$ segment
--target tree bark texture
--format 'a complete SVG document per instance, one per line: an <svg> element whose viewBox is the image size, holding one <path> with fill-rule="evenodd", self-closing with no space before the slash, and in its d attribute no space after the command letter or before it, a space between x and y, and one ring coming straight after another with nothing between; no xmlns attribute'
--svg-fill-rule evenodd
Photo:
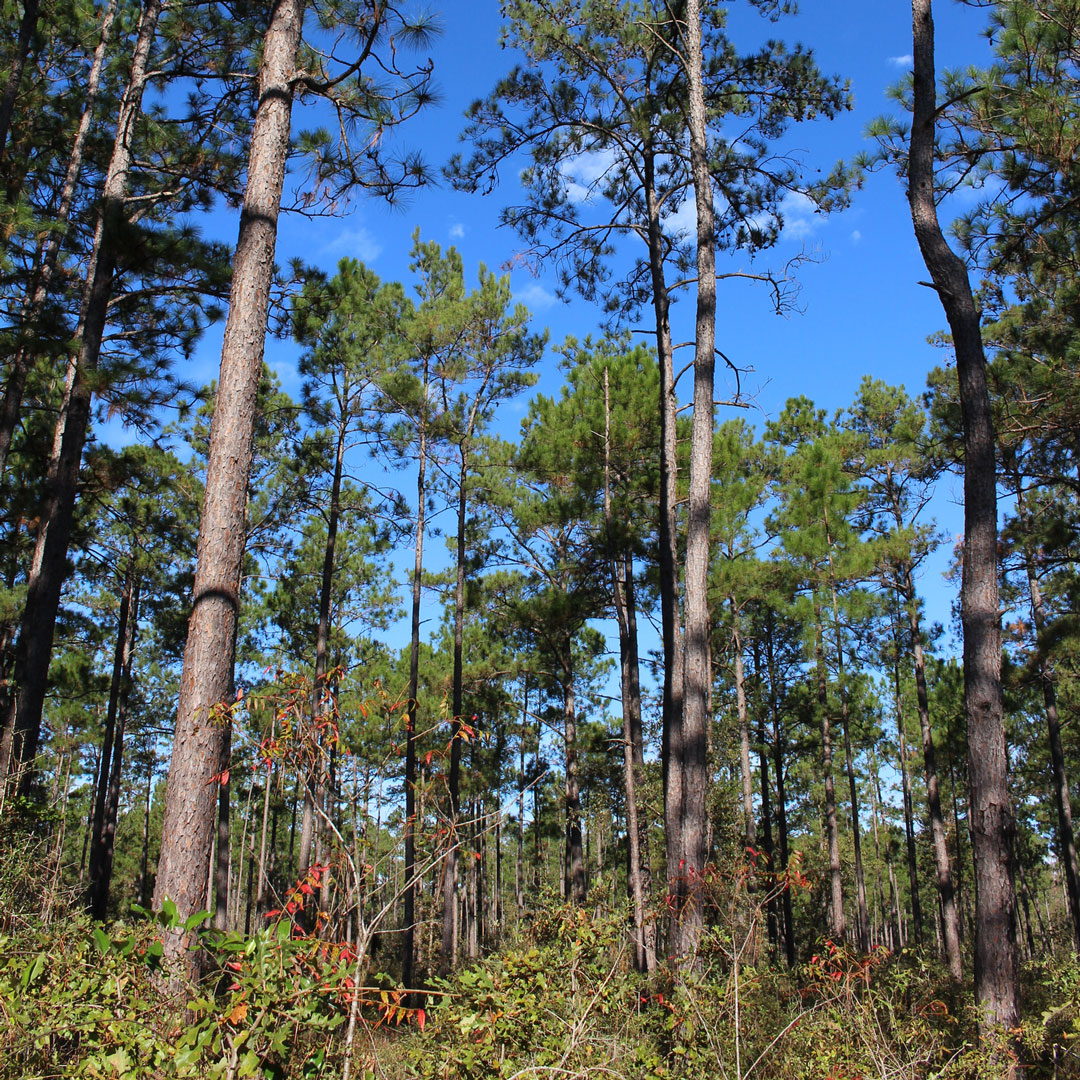
<svg viewBox="0 0 1080 1080"><path fill-rule="evenodd" d="M964 490L965 518L961 604L970 795L969 812L973 836L976 885L975 996L983 1027L1013 1029L1019 1022L1019 972L1016 941L1015 890L1015 824L1007 783L1007 753L1003 720L997 554L996 482L994 436L979 317L964 262L949 248L939 224L935 200L934 171L936 105L932 0L912 0L914 69L913 108L909 162L909 199L916 238L951 329L955 349L964 438Z"/></svg>
<svg viewBox="0 0 1080 1080"><path fill-rule="evenodd" d="M707 854L707 737L711 675L709 644L708 574L710 541L712 456L714 421L715 316L716 306L715 233L712 182L709 170L700 6L699 0L687 0L683 27L688 100L687 122L696 213L697 287L695 322L694 379L689 478L689 498L685 568L685 614L682 716L677 750L669 769L678 771L681 783L680 800L672 818L667 816L669 889L673 898L674 925L670 950L678 963L696 967L696 951L704 927L705 877Z"/></svg>
<svg viewBox="0 0 1080 1080"><path fill-rule="evenodd" d="M127 86L120 105L117 125L83 293L76 336L79 346L70 398L59 419L60 452L48 478L15 659L16 697L11 756L20 774L19 791L28 794L33 782L33 763L37 753L49 665L74 515L78 477L90 420L92 397L92 376L97 367L113 291L117 235L122 224L132 158L133 127L140 111L149 60L163 0L147 0L142 12Z"/></svg>
<svg viewBox="0 0 1080 1080"><path fill-rule="evenodd" d="M234 261L229 314L225 329L218 392L212 424L204 506L201 514L193 604L185 650L175 737L170 767L154 906L159 908L168 896L184 918L202 907L214 823L216 785L209 782L218 768L224 727L222 712L231 708L239 584L244 550L246 497L252 457L255 405L262 361L277 228L289 140L296 58L302 34L303 0L278 0L272 11L259 72L259 99L251 140L247 182ZM178 957L187 946L186 935L168 935L168 952Z"/></svg>

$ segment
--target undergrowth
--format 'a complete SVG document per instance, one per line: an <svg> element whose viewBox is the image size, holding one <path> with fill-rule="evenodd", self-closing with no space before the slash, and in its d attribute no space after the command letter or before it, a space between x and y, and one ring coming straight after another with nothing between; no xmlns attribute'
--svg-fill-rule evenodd
<svg viewBox="0 0 1080 1080"><path fill-rule="evenodd" d="M914 952L862 956L825 941L810 961L790 972L774 965L752 926L709 932L697 975L677 982L664 970L648 978L633 971L624 917L602 917L554 903L534 913L526 931L504 950L435 985L423 1003L409 1002L386 979L367 974L350 947L301 935L285 916L250 938L201 932L211 977L173 998L164 994L163 936L181 929L174 910L104 929L72 914L46 925L32 918L7 919L0 931L0 1080L188 1078L338 1078L348 1071L352 1080L522 1080L526 1078L655 1080L994 1080L1008 1071L1008 1054L975 1042L969 987L953 988L941 966ZM1080 963L1072 956L1066 961L1044 960L1025 969L1025 1026L1019 1035L1024 1078L1066 1080L1080 1075Z"/></svg>

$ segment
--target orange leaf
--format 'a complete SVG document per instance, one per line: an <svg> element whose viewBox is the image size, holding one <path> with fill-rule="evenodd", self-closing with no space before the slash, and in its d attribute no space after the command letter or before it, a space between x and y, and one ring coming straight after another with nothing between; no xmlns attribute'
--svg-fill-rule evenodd
<svg viewBox="0 0 1080 1080"><path fill-rule="evenodd" d="M416 1009L416 1018L417 1024L421 1032L423 1032L425 1026L426 1018L425 1010L422 1008Z"/></svg>
<svg viewBox="0 0 1080 1080"><path fill-rule="evenodd" d="M229 1023L236 1025L242 1022L246 1018L248 1011L248 1005L245 1001L236 1005L228 1017Z"/></svg>

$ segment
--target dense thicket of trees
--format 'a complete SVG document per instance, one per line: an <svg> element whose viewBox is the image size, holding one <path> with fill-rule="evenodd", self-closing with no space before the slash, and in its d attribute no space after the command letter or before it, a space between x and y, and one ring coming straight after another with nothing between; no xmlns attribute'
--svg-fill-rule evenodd
<svg viewBox="0 0 1080 1080"><path fill-rule="evenodd" d="M800 47L738 53L721 10L711 4L507 2L506 33L528 60L469 112L470 151L447 169L459 189L491 191L505 161L527 160L522 199L504 218L597 309L596 325L561 343L562 391L528 398L547 339L501 277L480 266L472 288L460 253L414 236L410 281L386 282L352 258L331 278L301 267L286 326L301 350L302 398L285 395L264 364L277 227L292 154L303 152L329 210L354 188L391 198L428 178L419 160L384 156L383 134L431 102L430 64L403 65L432 27L379 0L340 7L287 0L269 10L109 0L87 30L84 5L6 7L0 138L3 399L0 403L0 827L3 845L41 844L46 923L72 897L98 921L129 917L132 902L167 913L167 953L197 973L199 911L248 938L271 911L398 979L417 1009L434 981L512 939L554 895L582 909L624 911L636 969L690 980L725 932L753 944L754 959L791 968L821 953L823 937L860 955L911 946L941 960L957 986L970 970L984 1036L1018 1027L1021 962L1080 946L1080 881L1070 791L1075 732L1078 478L1076 127L1080 14L1072 0L1000 0L991 7L997 65L936 82L930 0L912 0L914 79L898 90L912 117L877 127L881 153L905 178L917 242L944 310L951 358L923 394L867 376L849 406L830 416L798 391L761 429L716 407L716 322L726 276L754 277L784 306L785 274L727 272L726 253L751 252L764 267L791 191L827 210L842 208L854 179L848 169L811 184L785 154L790 125L845 109L847 91ZM921 565L941 541L928 507L949 470L964 475L965 536L957 558L961 664L923 614ZM229 302L219 382L189 388L169 369ZM179 222L223 193L241 207L232 257ZM670 319L676 302L693 310L693 389L678 397ZM94 442L95 401L137 423L149 438L118 451ZM968 174L986 195L945 239L940 191ZM292 111L317 99L340 115L339 135L293 133ZM650 345L634 344L620 324L641 308L651 313ZM584 160L602 161L584 198L567 187ZM451 558L431 554L432 520L446 514ZM516 399L524 418L516 439L496 419ZM167 427L165 403L204 402ZM405 590L392 556L409 552ZM411 601L408 642L395 629Z"/></svg>

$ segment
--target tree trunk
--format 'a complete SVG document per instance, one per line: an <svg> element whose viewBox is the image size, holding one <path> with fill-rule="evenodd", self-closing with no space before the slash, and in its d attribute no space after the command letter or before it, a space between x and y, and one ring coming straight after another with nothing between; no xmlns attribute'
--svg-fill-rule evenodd
<svg viewBox="0 0 1080 1080"><path fill-rule="evenodd" d="M757 846L757 832L753 804L753 780L750 759L750 745L749 722L746 695L741 618L734 596L728 596L733 622L734 675L736 695L736 709L739 728L741 792L742 792L744 857L749 856L749 851Z"/></svg>
<svg viewBox="0 0 1080 1080"><path fill-rule="evenodd" d="M685 22L688 129L691 166L695 196L697 267L693 407L689 476L689 501L685 566L685 646L681 732L673 766L681 776L681 798L674 817L665 819L668 832L668 874L674 901L673 955L689 967L697 966L696 950L704 927L704 875L707 857L707 730L710 720L708 706L710 687L708 581L712 459L714 428L714 353L716 296L714 211L703 78L702 32L699 0L687 0Z"/></svg>
<svg viewBox="0 0 1080 1080"><path fill-rule="evenodd" d="M576 739L576 705L571 641L567 638L564 642L560 659L563 700L563 730L565 746L565 805L564 894L567 900L579 905L586 904L587 894L582 846L581 811L578 772L578 759Z"/></svg>
<svg viewBox="0 0 1080 1080"><path fill-rule="evenodd" d="M9 131L20 86L33 37L36 31L40 10L40 0L24 0L23 11L16 43L15 53L3 94L0 98L0 161L5 155Z"/></svg>
<svg viewBox="0 0 1080 1080"><path fill-rule="evenodd" d="M293 86L303 21L303 0L279 0L272 10L259 71L259 102L251 139L248 176L234 261L229 315L225 330L218 392L211 429L205 497L201 516L193 610L185 649L174 747L170 767L154 906L159 909L167 896L185 918L201 904L200 878L208 862L214 824L214 791L208 781L220 759L223 727L218 714L230 707L233 690L234 649L245 533L244 518L252 454L255 405L261 368L278 218L289 142ZM167 935L167 953L175 959L184 956L190 935Z"/></svg>
<svg viewBox="0 0 1080 1080"><path fill-rule="evenodd" d="M1042 690L1046 718L1058 822L1057 834L1059 857L1064 873L1074 944L1080 949L1080 881L1068 778L1065 763L1057 704L1056 682L1052 662L1045 654L1046 613L1038 576L1037 555L1032 552L1029 539L1031 522L1019 475L1014 470L1013 477L1017 511L1025 534L1022 549L1032 614L1036 635L1036 653L1037 671Z"/></svg>
<svg viewBox="0 0 1080 1080"><path fill-rule="evenodd" d="M901 569L911 637L917 701L922 739L924 770L938 893L946 958L951 978L958 983L962 980L962 963L960 947L957 908L947 842L947 834L941 807L940 788L929 711L929 701L925 673L925 666L916 592L910 563L905 563Z"/></svg>
<svg viewBox="0 0 1080 1080"><path fill-rule="evenodd" d="M49 293L60 253L65 226L68 222L82 165L85 143L96 108L101 74L110 39L118 0L109 0L102 17L100 36L87 77L86 87L81 91L83 109L70 154L61 195L48 237L44 244L41 264L34 278L32 288L20 316L20 334L10 362L8 376L0 406L0 475L3 475L18 419L26 380L34 358L33 344Z"/></svg>
<svg viewBox="0 0 1080 1080"><path fill-rule="evenodd" d="M970 793L969 811L973 835L976 884L975 994L982 1029L1015 1029L1019 1022L1019 971L1016 943L1014 868L1015 826L1007 783L1007 752L1003 720L997 549L996 482L994 436L978 312L964 263L950 250L938 222L934 185L936 105L932 0L912 0L914 72L911 142L908 166L910 203L915 234L951 329L956 358L964 437L964 487L965 521L961 602Z"/></svg>
<svg viewBox="0 0 1080 1080"><path fill-rule="evenodd" d="M784 750L783 729L777 702L777 677L775 655L773 610L769 607L766 618L766 657L769 679L769 710L772 720L773 747L777 794L777 821L780 862L779 872L784 875L784 886L782 892L782 925L785 956L788 967L794 967L796 958L794 941L793 912L790 883L786 880L789 872L789 851L784 772Z"/></svg>
<svg viewBox="0 0 1080 1080"><path fill-rule="evenodd" d="M130 76L120 107L116 131L93 242L76 335L79 344L77 365L69 403L56 424L62 432L59 456L47 482L15 660L16 697L11 754L19 772L19 791L28 795L32 784L57 613L65 574L81 460L90 421L93 376L99 360L114 282L117 236L122 223L132 157L133 126L140 113L148 63L163 0L146 0L132 57Z"/></svg>
<svg viewBox="0 0 1080 1080"><path fill-rule="evenodd" d="M94 817L89 856L89 910L92 918L103 921L106 917L113 859L113 848L118 811L123 753L123 743L128 694L137 628L139 592L133 555L128 561L119 612L117 636L101 756L101 761L110 763L108 768L101 768L95 800Z"/></svg>
<svg viewBox="0 0 1080 1080"><path fill-rule="evenodd" d="M453 954L453 925L456 891L458 854L456 833L460 810L461 727L463 707L463 652L467 498L466 492L467 453L463 444L461 451L458 490L454 607L451 744L448 782L449 800L448 844L443 870L443 892L441 968L444 974L449 970Z"/></svg>
<svg viewBox="0 0 1080 1080"><path fill-rule="evenodd" d="M900 766L907 861L914 933L916 942L921 944L923 924L918 877L912 789L903 712L899 659L899 641L894 652L894 691L896 712L897 740Z"/></svg>
<svg viewBox="0 0 1080 1080"><path fill-rule="evenodd" d="M426 415L422 415L418 427L417 513L412 588L409 697L407 714L405 778L404 873L403 897L404 919L402 943L402 985L410 991L414 981L415 941L415 882L416 775L417 769L416 742L416 723L418 700L421 597L425 521L427 446ZM421 408L427 408L428 364L425 358L423 372L423 388L424 398Z"/></svg>
<svg viewBox="0 0 1080 1080"><path fill-rule="evenodd" d="M846 923L843 902L842 868L841 864L834 788L832 738L827 689L827 678L822 643L823 631L820 609L815 607L815 644L817 679L817 696L821 719L823 767L825 790L825 826L830 872L830 900L829 907L831 932L838 942L843 942L846 935Z"/></svg>

